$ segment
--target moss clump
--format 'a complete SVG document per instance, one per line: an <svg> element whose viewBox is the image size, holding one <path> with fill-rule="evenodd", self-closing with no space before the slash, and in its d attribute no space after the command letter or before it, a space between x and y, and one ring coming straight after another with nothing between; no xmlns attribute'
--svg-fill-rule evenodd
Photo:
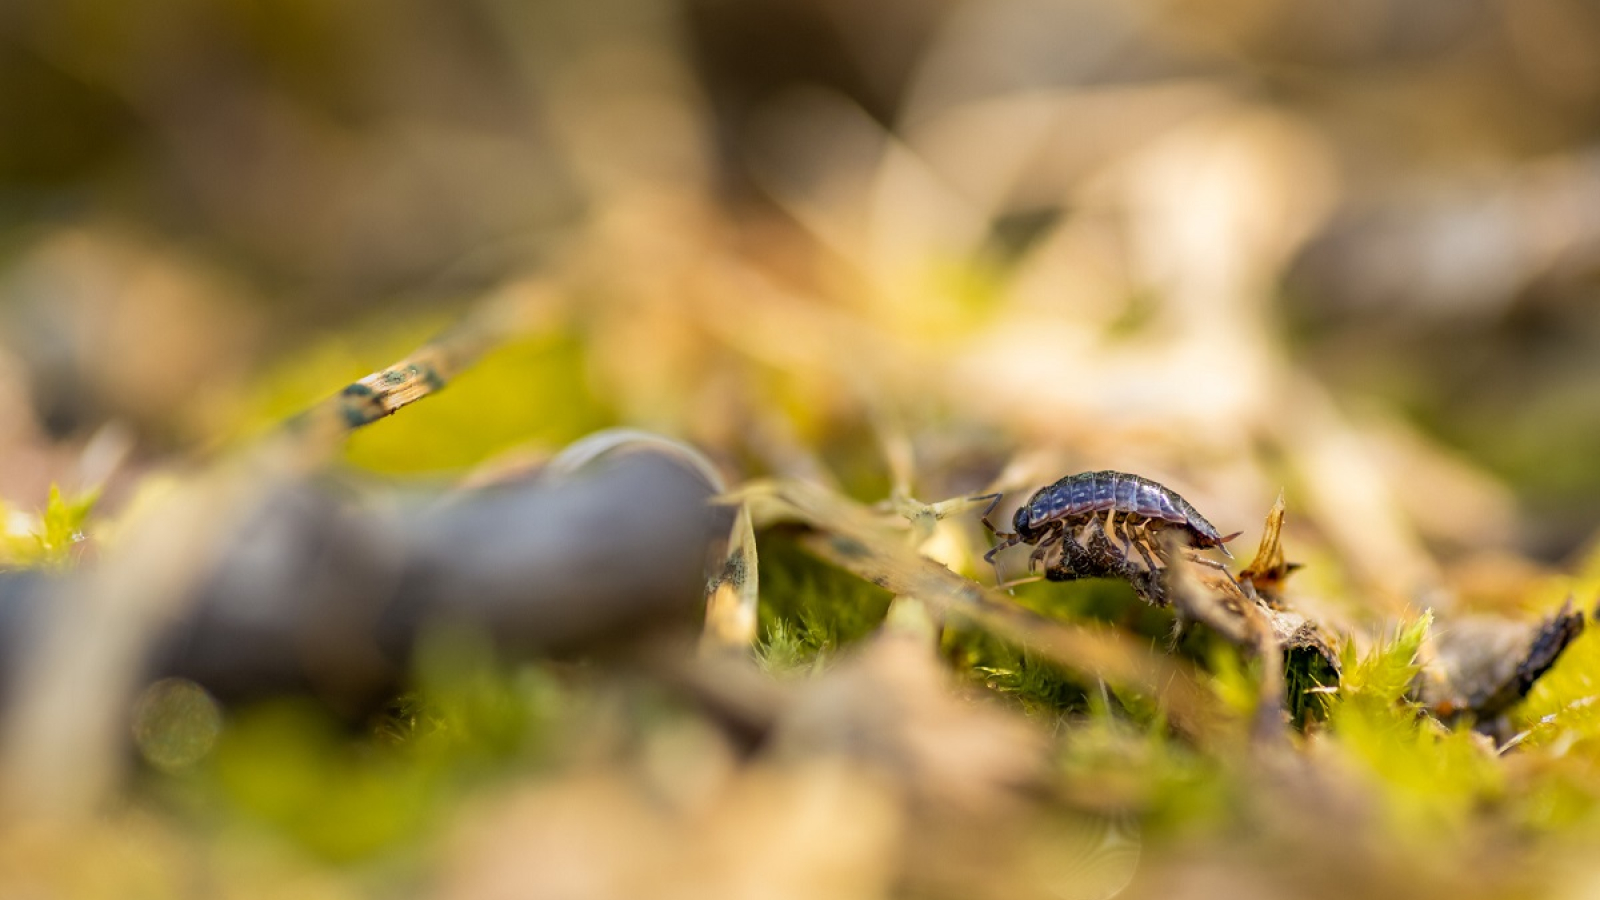
<svg viewBox="0 0 1600 900"><path fill-rule="evenodd" d="M823 563L803 551L791 538L779 532L766 534L759 549L761 572L760 635L755 652L767 671L780 672L812 667L820 668L839 649L868 635L884 621L892 595L887 591Z"/></svg>
<svg viewBox="0 0 1600 900"><path fill-rule="evenodd" d="M0 504L0 566L20 568L58 568L67 566L73 561L77 547L85 539L86 527L99 495L97 490L86 491L71 498L65 497L57 485L51 485L46 507L25 526L14 532L6 527L10 515L4 504Z"/></svg>

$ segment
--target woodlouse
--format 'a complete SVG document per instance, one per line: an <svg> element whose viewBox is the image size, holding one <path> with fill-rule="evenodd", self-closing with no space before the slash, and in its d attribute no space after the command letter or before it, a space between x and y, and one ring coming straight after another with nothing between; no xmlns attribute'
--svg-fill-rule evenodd
<svg viewBox="0 0 1600 900"><path fill-rule="evenodd" d="M1167 529L1180 529L1187 544L1194 549L1218 548L1231 557L1224 544L1238 536L1239 532L1224 537L1190 503L1173 490L1141 476L1108 470L1069 475L1035 492L1015 514L1012 533L1000 532L988 519L1003 495L989 495L975 499L992 499L980 520L1001 540L983 558L992 565L998 551L1020 543L1035 545L1028 564L1030 573L1055 547L1061 547L1061 560L1049 566L1055 581L1071 575L1074 560L1089 558L1085 548L1097 527L1108 541L1119 543L1123 559L1131 563L1131 553L1137 552L1145 563L1145 572L1154 573L1165 560L1165 550L1157 532ZM1084 577L1094 577L1103 573L1098 570L1079 573Z"/></svg>

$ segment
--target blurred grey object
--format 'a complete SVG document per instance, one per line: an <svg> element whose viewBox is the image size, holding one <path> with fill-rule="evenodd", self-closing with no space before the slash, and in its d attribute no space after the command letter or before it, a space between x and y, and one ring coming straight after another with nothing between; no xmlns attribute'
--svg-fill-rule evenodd
<svg viewBox="0 0 1600 900"><path fill-rule="evenodd" d="M311 692L348 713L384 699L400 683L419 633L436 626L478 629L509 654L593 651L679 630L688 637L698 624L707 555L732 515L708 504L714 492L701 475L661 453L635 451L610 458L564 478L534 477L437 497L360 499L322 477L287 483L263 495L231 525L212 562L195 576L192 601L156 637L148 655L147 677L174 676L192 679L223 699L280 692ZM9 667L47 615L71 614L80 578L6 574L0 582L0 643ZM17 674L8 668L8 700Z"/></svg>

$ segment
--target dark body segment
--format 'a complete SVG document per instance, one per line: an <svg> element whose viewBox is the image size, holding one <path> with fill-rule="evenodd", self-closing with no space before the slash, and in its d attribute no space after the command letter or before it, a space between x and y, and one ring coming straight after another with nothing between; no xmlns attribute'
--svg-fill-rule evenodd
<svg viewBox="0 0 1600 900"><path fill-rule="evenodd" d="M1059 492L1071 497L1070 505L1083 509L1087 509L1092 499L1095 487L1092 479L1083 479L1079 478L1065 485L1065 489Z"/></svg>
<svg viewBox="0 0 1600 900"><path fill-rule="evenodd" d="M1065 492L1058 492L1044 499L1047 501L1040 505L1046 509L1045 519L1058 518L1066 515L1071 503Z"/></svg>
<svg viewBox="0 0 1600 900"><path fill-rule="evenodd" d="M1156 484L1139 485L1134 512L1145 517L1167 520L1175 518L1182 518L1182 515L1167 496L1167 492L1159 489Z"/></svg>
<svg viewBox="0 0 1600 900"><path fill-rule="evenodd" d="M1142 486L1131 479L1122 479L1114 482L1114 501L1113 508L1126 512L1137 512L1141 490Z"/></svg>
<svg viewBox="0 0 1600 900"><path fill-rule="evenodd" d="M1090 505L1091 511L1101 511L1107 509L1114 508L1115 500L1115 492L1118 481L1118 473L1107 471L1090 473L1093 486L1092 499Z"/></svg>

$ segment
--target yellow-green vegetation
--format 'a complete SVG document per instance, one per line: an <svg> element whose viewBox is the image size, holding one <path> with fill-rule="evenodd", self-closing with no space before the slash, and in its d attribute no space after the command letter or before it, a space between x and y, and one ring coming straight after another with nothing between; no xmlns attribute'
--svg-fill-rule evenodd
<svg viewBox="0 0 1600 900"><path fill-rule="evenodd" d="M1086 686L1063 671L1061 667L1031 651L972 628L947 628L940 649L958 673L1010 700L1032 716L1051 721L1083 711L1089 704L1110 698L1109 688L1098 685ZM1172 615L1140 602L1128 585L1109 581L1088 581L1065 584L1034 583L1021 586L1015 593L1019 605L1046 616L1123 622L1153 642L1165 641L1172 628ZM1142 707L1137 698L1124 698L1128 702Z"/></svg>
<svg viewBox="0 0 1600 900"><path fill-rule="evenodd" d="M1450 625L1428 613L1402 620L1371 642L1342 639L1342 674L1311 653L1287 653L1283 729L1266 743L1255 733L1264 663L1200 625L1178 629L1173 613L1144 603L1124 582L1093 580L1023 583L1007 601L1046 620L1108 628L1183 663L1213 703L1207 729L1175 728L1160 697L1111 685L1042 652L958 620L919 648L947 671L941 683L962 709L999 709L1045 739L1046 787L1034 800L1040 816L1083 816L1136 830L1146 854L1230 845L1254 847L1260 831L1293 822L1279 850L1290 857L1356 823L1389 866L1402 854L1514 852L1517 840L1578 841L1600 830L1600 636L1590 629L1508 716L1518 734L1505 748L1474 731L1469 718L1445 725L1414 699L1430 635ZM296 863L261 863L268 880L311 871L336 879L350 895L378 895L438 876L438 860L497 792L509 788L561 791L604 773L668 808L712 802L716 785L744 764L717 734L722 726L679 692L603 658L528 659L503 655L489 635L447 622L426 632L400 692L375 712L334 711L313 695L248 700L217 709L192 683L182 686L211 718L192 736L157 715L135 729L145 763L122 801L156 821L166 839L232 868L245 848L274 847ZM613 416L589 387L585 347L574 339L545 336L516 340L493 351L426 403L356 433L343 463L385 476L462 473L517 445L545 456ZM862 673L839 663L882 653L891 593L808 554L792 525L759 535L760 608L752 671L800 696ZM417 322L323 343L269 374L240 415L257 431L438 329L437 322ZM905 789L922 792L918 727L916 693L868 679L837 696L845 752L904 768ZM71 575L84 534L95 534L95 492L71 498L55 488L37 515L8 513L3 564ZM828 465L846 473L851 492L872 496L887 483L869 428L836 433ZM1600 554L1567 575L1544 576L1520 600L1529 613L1549 613L1567 596L1594 596L1600 584ZM953 734L981 742L984 722L956 722ZM1334 576L1304 582L1321 590L1348 591L1350 584ZM1332 568L1336 558L1320 546L1302 558ZM925 834L923 852L960 853ZM848 706L859 702L872 712L853 721Z"/></svg>
<svg viewBox="0 0 1600 900"><path fill-rule="evenodd" d="M1526 742L1558 750L1561 757L1576 752L1580 757L1600 751L1595 739L1600 736L1600 711L1594 698L1600 695L1600 630L1590 627L1578 638L1550 671L1537 682L1525 700L1512 714L1516 727L1526 733ZM1536 612L1547 614L1566 601L1595 610L1595 602L1600 599L1600 549L1591 549L1573 574L1553 576L1541 585L1527 605Z"/></svg>
<svg viewBox="0 0 1600 900"><path fill-rule="evenodd" d="M0 845L0 898L839 898L843 900L1340 900L1600 897L1600 359L1595 274L1600 271L1600 5L1588 0L1152 3L1094 0L904 2L20 0L0 5ZM997 526L1039 485L1106 468L1168 485L1232 541L1227 571L1183 561L1182 533L1125 508L1067 517L1114 577L990 587L1032 571L1085 575L1054 532L987 565L974 497L998 495ZM574 461L613 425L669 437L702 467L682 492L651 493L650 459ZM738 510L734 556L701 530L706 494ZM658 577L654 537L683 549ZM702 583L711 627L695 630Z"/></svg>
<svg viewBox="0 0 1600 900"><path fill-rule="evenodd" d="M1332 791L1362 812L1367 837L1419 854L1538 834L1571 840L1595 831L1600 803L1594 779L1600 722L1591 702L1600 672L1600 645L1590 631L1512 716L1530 730L1502 754L1466 722L1447 727L1410 699L1436 619L1428 613L1400 623L1363 653L1345 642L1337 683L1291 665L1289 710L1299 728L1282 732L1304 783L1292 790L1259 766L1247 732L1258 698L1261 663L1198 626L1172 647L1172 615L1140 602L1126 584L1092 581L1023 585L1015 602L1044 617L1116 626L1195 663L1228 726L1202 741L1171 728L1159 702L1070 672L1047 658L969 625L944 629L937 650L965 702L1017 711L1051 742L1051 808L1134 827L1147 853L1219 840L1250 842L1264 820L1297 816L1295 790ZM435 849L496 790L530 781L555 787L594 771L595 754L672 796L677 774L652 768L703 737L708 724L678 696L585 660L509 660L498 654L485 634L448 626L431 632L417 653L406 692L363 720L335 715L313 698L259 700L232 706L210 751L172 766L152 759L127 801L153 815L169 839L195 846L228 868L243 846L277 846L311 869L334 873L359 895L431 878ZM762 536L759 669L799 688L829 676L837 660L863 652L883 625L889 593L818 561L780 528ZM72 537L88 528L92 497L69 502L56 490L25 547L37 563L67 568ZM268 877L289 877L291 866L267 864Z"/></svg>
<svg viewBox="0 0 1600 900"><path fill-rule="evenodd" d="M1432 616L1426 614L1399 627L1394 635L1360 659L1348 653L1344 661L1344 674L1330 712L1330 729L1339 749L1382 786L1375 792L1383 805L1387 825L1396 835L1429 834L1434 836L1473 827L1472 814L1498 800L1505 788L1490 742L1466 728L1452 730L1441 726L1404 698L1420 669L1418 656L1426 634L1433 624Z"/></svg>
<svg viewBox="0 0 1600 900"><path fill-rule="evenodd" d="M882 622L890 601L888 592L825 565L804 554L790 541L778 536L760 546L760 570L762 599L759 622L760 639L755 652L766 671L780 673L800 669L819 669L842 650L866 636Z"/></svg>
<svg viewBox="0 0 1600 900"><path fill-rule="evenodd" d="M353 433L343 457L349 464L374 473L393 475L452 475L498 454L525 447L547 452L613 422L614 415L595 393L583 346L569 336L554 334L512 340L494 348L414 409L376 422ZM256 436L331 395L333 391L362 377L446 332L452 320L446 316L420 315L386 320L321 339L285 357L262 378L252 399L240 406L236 432L242 436Z"/></svg>
<svg viewBox="0 0 1600 900"><path fill-rule="evenodd" d="M581 725L566 708L571 692L548 666L498 664L482 636L448 631L434 634L419 654L412 689L367 721L351 725L312 700L264 700L234 711L208 759L152 785L158 795L177 798L186 815L199 815L234 828L262 831L330 863L398 862L423 849L449 815L452 805L512 775L541 772L560 751L561 731Z"/></svg>
<svg viewBox="0 0 1600 900"><path fill-rule="evenodd" d="M21 568L64 568L72 562L75 549L85 538L85 527L98 498L98 491L86 491L68 500L57 485L51 485L46 507L34 516L9 509L0 502L0 565Z"/></svg>

